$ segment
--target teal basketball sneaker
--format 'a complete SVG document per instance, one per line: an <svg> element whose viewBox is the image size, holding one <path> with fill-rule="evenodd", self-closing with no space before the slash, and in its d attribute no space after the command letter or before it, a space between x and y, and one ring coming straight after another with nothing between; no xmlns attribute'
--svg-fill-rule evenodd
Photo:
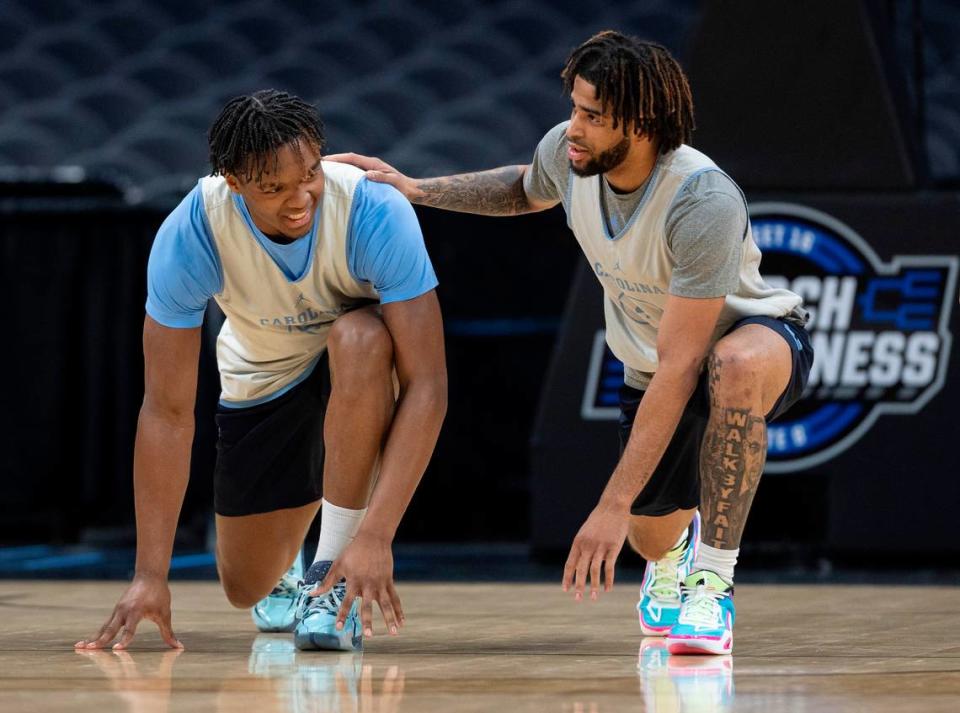
<svg viewBox="0 0 960 713"><path fill-rule="evenodd" d="M343 629L337 632L336 625L337 614L346 594L345 579L338 582L328 591L311 597L309 593L321 583L332 565L331 561L321 561L313 564L307 572L301 585L296 614L297 621L294 631L294 643L299 650L325 650L362 651L363 644L362 629L359 614L359 600L355 599L346 618Z"/></svg>
<svg viewBox="0 0 960 713"><path fill-rule="evenodd" d="M638 616L642 633L647 636L665 636L677 621L681 605L681 585L687 575L699 549L701 522L699 512L696 512L688 530L686 541L669 552L662 559L647 563L641 590L641 598L637 605Z"/></svg>
<svg viewBox="0 0 960 713"><path fill-rule="evenodd" d="M290 632L294 630L297 599L303 575L303 566L302 562L303 554L302 549L295 559L293 564L270 593L253 607L251 612L252 618L258 630L262 632Z"/></svg>
<svg viewBox="0 0 960 713"><path fill-rule="evenodd" d="M681 608L677 622L671 629L667 637L668 650L672 654L728 654L732 652L733 638L732 632L735 618L735 609L733 599L734 588L710 570L700 570L689 574L684 583Z"/></svg>

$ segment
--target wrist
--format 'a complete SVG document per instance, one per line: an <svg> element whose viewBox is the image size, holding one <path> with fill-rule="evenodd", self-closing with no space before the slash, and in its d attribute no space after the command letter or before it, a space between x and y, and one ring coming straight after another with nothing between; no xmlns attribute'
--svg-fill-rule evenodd
<svg viewBox="0 0 960 713"><path fill-rule="evenodd" d="M409 184L409 188L406 194L408 200L413 203L417 203L426 196L426 192L420 187L424 179L410 179Z"/></svg>
<svg viewBox="0 0 960 713"><path fill-rule="evenodd" d="M618 493L609 493L605 491L601 496L597 507L600 509L625 516L629 515L634 498Z"/></svg>
<svg viewBox="0 0 960 713"><path fill-rule="evenodd" d="M358 531L356 537L374 541L389 547L392 543L395 533L395 528L389 528L381 523L371 522L371 518L366 517L363 524Z"/></svg>

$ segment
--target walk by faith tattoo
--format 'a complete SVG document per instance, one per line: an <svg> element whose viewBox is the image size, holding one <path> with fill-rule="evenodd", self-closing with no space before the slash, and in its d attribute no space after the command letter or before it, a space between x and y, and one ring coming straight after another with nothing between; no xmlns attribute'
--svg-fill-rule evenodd
<svg viewBox="0 0 960 713"><path fill-rule="evenodd" d="M766 455L766 424L764 419L747 408L722 407L716 394L723 363L712 355L710 363L710 379L711 413L701 453L702 504L701 510L705 531L704 541L719 549L734 549L739 546L748 513L762 473Z"/></svg>

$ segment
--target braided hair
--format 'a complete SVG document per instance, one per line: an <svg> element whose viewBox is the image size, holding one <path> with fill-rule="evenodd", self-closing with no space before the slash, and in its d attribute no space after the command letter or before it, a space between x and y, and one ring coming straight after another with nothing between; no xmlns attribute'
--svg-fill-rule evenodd
<svg viewBox="0 0 960 713"><path fill-rule="evenodd" d="M661 45L609 30L595 35L571 52L561 74L564 92L570 96L577 75L596 86L597 100L612 112L614 130L621 125L625 137L630 126L635 134L645 136L654 141L661 155L689 142L694 128L693 102L688 81L682 69L666 48Z"/></svg>
<svg viewBox="0 0 960 713"><path fill-rule="evenodd" d="M258 182L266 170L277 170L279 163L279 153L282 147L290 144L303 162L300 140L304 141L319 155L325 146L325 136L323 124L315 107L290 93L267 88L250 95L232 98L223 108L208 132L209 158L213 175L233 174L248 182L255 178Z"/></svg>

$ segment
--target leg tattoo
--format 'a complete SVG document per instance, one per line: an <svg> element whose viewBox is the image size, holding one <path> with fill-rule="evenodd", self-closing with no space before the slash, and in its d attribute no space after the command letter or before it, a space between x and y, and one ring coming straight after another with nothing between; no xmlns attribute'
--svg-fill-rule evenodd
<svg viewBox="0 0 960 713"><path fill-rule="evenodd" d="M764 466L766 453L766 426L764 418L747 408L735 408L722 404L718 393L719 377L723 364L714 356L710 356L710 391L711 413L701 450L700 465L702 488L701 512L704 530L703 541L718 549L736 549L739 545L750 507Z"/></svg>

